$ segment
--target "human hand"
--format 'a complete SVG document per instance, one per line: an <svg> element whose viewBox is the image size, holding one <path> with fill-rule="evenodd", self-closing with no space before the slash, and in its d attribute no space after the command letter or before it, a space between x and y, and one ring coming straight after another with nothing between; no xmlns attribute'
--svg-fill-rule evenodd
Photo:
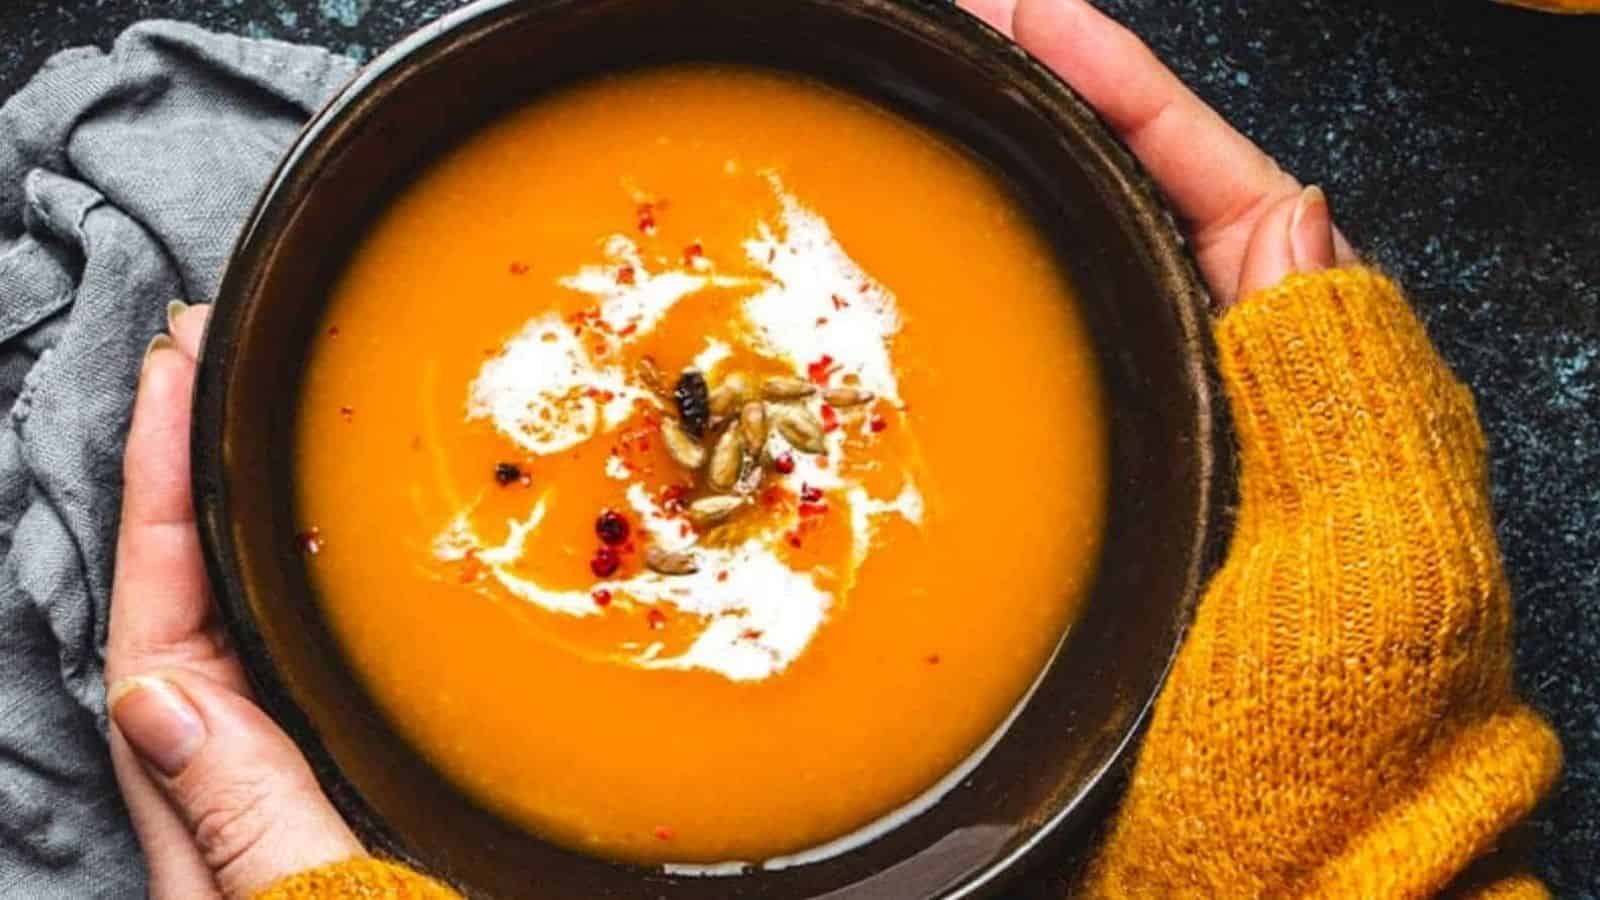
<svg viewBox="0 0 1600 900"><path fill-rule="evenodd" d="M1226 309L1241 297L1275 284L1292 272L1308 272L1355 262L1357 256L1332 223L1327 202L1319 188L1306 188L1184 86L1136 36L1082 0L961 0L962 6L1006 34L1054 70L1092 105L1131 149L1170 200L1185 225L1202 272L1219 306Z"/></svg>
<svg viewBox="0 0 1600 900"><path fill-rule="evenodd" d="M1239 501L1229 556L1209 585L1160 695L1119 811L1076 893L1094 897L1423 897L1453 886L1464 896L1534 898L1548 895L1496 844L1552 784L1561 763L1556 736L1513 692L1509 593L1494 536L1483 438L1469 392L1451 375L1393 282L1357 266L1312 274L1356 259L1333 227L1322 192L1301 186L1183 87L1137 38L1081 0L963 0L964 5L1011 35L1075 87L1128 143L1183 217L1212 293L1229 312L1216 325L1218 364L1238 438Z"/></svg>
<svg viewBox="0 0 1600 900"><path fill-rule="evenodd" d="M299 750L253 700L237 658L229 648L213 607L202 558L190 488L190 413L197 352L210 308L174 306L169 312L171 336L158 336L145 357L125 455L124 496L113 589L106 665L112 756L117 778L147 860L152 900L189 900L206 897L245 900L281 877L366 853L324 795Z"/></svg>

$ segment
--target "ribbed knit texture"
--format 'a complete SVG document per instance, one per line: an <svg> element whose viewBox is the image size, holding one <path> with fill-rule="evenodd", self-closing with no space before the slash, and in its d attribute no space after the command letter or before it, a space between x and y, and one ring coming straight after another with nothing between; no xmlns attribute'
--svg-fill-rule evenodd
<svg viewBox="0 0 1600 900"><path fill-rule="evenodd" d="M1445 889L1533 807L1558 774L1561 750L1550 728L1513 696L1509 596L1490 517L1484 443L1470 394L1442 364L1396 286L1375 272L1350 268L1291 278L1242 301L1216 328L1219 358L1240 442L1240 506L1230 555L1205 595L1158 704L1120 812L1086 882L1096 897L1426 897ZM1471 893L1480 897L1539 897L1544 889L1524 876L1506 876Z"/></svg>
<svg viewBox="0 0 1600 900"><path fill-rule="evenodd" d="M1449 374L1395 285L1366 269L1343 269L1289 279L1238 304L1216 329L1221 364L1240 442L1240 508L1229 559L1208 589L1155 712L1125 800L1083 887L1093 897L1338 898L1456 897L1477 900L1522 900L1547 896L1541 884L1493 853L1500 839L1554 782L1561 754L1552 730L1512 694L1509 596L1491 523L1482 435L1470 394ZM450 891L395 866L362 859L297 876L257 900L455 897Z"/></svg>
<svg viewBox="0 0 1600 900"><path fill-rule="evenodd" d="M253 900L460 900L460 894L403 866L371 858L361 858L343 861L296 875L275 884L256 896Z"/></svg>

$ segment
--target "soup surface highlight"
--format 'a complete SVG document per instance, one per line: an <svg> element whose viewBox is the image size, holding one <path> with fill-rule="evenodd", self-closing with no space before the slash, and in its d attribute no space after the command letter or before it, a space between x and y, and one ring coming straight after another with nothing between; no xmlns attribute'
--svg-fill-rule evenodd
<svg viewBox="0 0 1600 900"><path fill-rule="evenodd" d="M544 96L477 132L422 173L372 225L336 286L307 365L297 432L298 539L330 626L359 677L400 732L453 783L506 818L573 849L636 862L771 861L863 828L922 796L995 733L1047 662L1090 583L1105 503L1105 432L1092 352L1062 267L1004 183L959 147L866 101L796 76L731 66L693 64L613 75Z"/></svg>

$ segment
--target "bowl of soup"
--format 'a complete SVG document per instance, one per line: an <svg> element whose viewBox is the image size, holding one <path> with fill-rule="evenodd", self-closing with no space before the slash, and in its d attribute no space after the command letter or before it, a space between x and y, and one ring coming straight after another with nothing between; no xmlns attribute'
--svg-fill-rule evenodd
<svg viewBox="0 0 1600 900"><path fill-rule="evenodd" d="M301 745L340 810L373 846L481 897L933 897L978 895L1080 843L1123 772L1224 533L1220 502L1229 474L1205 334L1205 296L1172 220L1132 159L1074 94L1017 47L945 3L489 0L444 18L377 59L311 121L271 180L231 258L201 359L194 430L195 501L219 604L262 703Z"/></svg>

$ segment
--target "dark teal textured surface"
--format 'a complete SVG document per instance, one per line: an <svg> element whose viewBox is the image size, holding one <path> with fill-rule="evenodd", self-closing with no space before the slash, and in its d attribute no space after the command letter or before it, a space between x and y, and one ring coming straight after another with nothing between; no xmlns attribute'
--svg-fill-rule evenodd
<svg viewBox="0 0 1600 900"><path fill-rule="evenodd" d="M1569 761L1563 785L1536 819L1537 864L1559 897L1600 897L1600 68L1600 21L1548 17L1467 0L1104 0L1103 4L1144 36L1190 85L1303 179L1325 185L1344 229L1366 255L1406 284L1447 359L1476 391L1491 443L1500 532L1518 601L1520 683L1562 733ZM9 94L54 50L84 43L106 45L129 23L151 17L185 18L211 28L320 44L363 60L416 26L461 4L443 0L7 0L0 9L0 93Z"/></svg>

